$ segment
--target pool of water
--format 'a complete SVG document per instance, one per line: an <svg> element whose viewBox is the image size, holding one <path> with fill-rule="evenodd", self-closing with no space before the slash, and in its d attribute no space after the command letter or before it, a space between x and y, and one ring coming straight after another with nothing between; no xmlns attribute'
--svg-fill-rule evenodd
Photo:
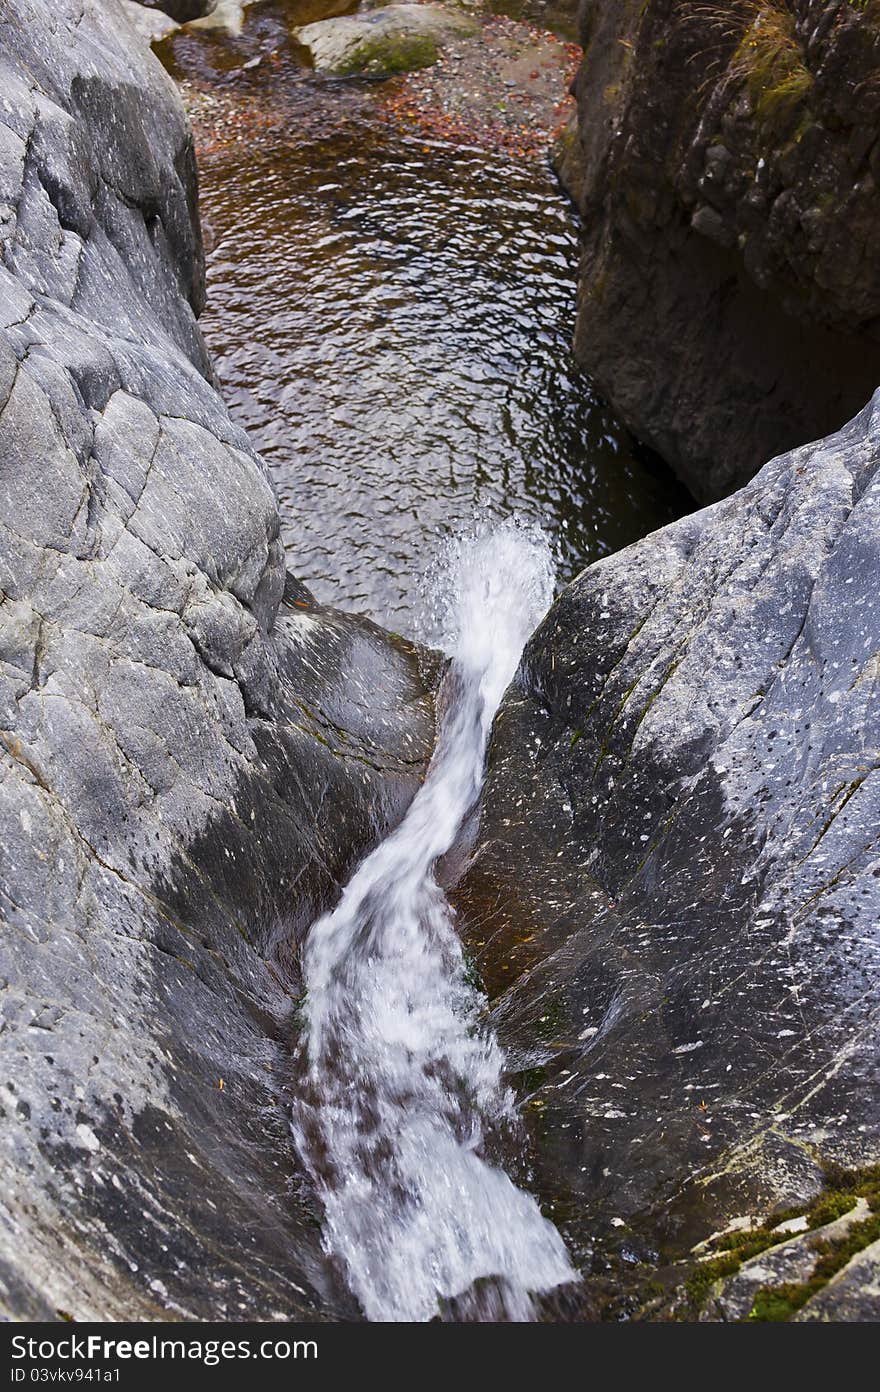
<svg viewBox="0 0 880 1392"><path fill-rule="evenodd" d="M578 238L572 212L548 168L468 149L404 138L368 115L355 124L304 138L288 125L269 149L240 143L202 165L201 204L208 245L208 305L202 323L229 406L267 460L279 497L289 566L321 600L358 610L401 632L415 631L424 567L444 535L478 516L500 518L513 513L542 524L552 540L561 579L677 515L683 504L669 477L644 457L577 368L571 348ZM227 85L235 74L235 43L212 44L218 74ZM321 80L304 73L286 85L303 101L303 85ZM333 101L346 102L350 84L339 84ZM245 81L259 82L259 67Z"/></svg>

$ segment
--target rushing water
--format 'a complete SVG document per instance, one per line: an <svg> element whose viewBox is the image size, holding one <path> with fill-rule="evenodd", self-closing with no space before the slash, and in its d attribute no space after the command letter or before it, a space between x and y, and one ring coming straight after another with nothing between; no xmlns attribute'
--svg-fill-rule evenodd
<svg viewBox="0 0 880 1392"><path fill-rule="evenodd" d="M359 867L335 910L314 924L304 946L305 1016L300 1058L301 1092L293 1114L294 1137L324 1201L326 1242L370 1320L426 1320L438 1313L444 1299L465 1296L475 1317L531 1318L531 1292L546 1291L575 1277L561 1239L531 1196L517 1187L484 1150L492 1130L514 1120L513 1100L503 1080L504 1058L496 1038L481 1019L486 1001L470 981L449 903L434 877L434 864L450 847L480 791L487 740L496 708L517 667L523 644L552 597L553 569L544 539L508 524L458 544L447 590L457 597L445 640L452 659L440 691L441 731L429 772L404 821Z"/></svg>

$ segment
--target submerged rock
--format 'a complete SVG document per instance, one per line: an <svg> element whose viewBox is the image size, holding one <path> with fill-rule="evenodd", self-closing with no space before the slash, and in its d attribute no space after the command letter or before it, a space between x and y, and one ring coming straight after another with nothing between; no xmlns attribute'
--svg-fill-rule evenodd
<svg viewBox="0 0 880 1392"><path fill-rule="evenodd" d="M385 75L427 67L436 61L445 42L452 38L476 34L478 27L474 21L464 14L428 4L394 4L348 17L308 24L292 31L296 40L308 50L317 69L341 75L358 73Z"/></svg>
<svg viewBox="0 0 880 1392"><path fill-rule="evenodd" d="M841 433L768 463L748 487L590 567L564 591L525 651L520 689L511 692L496 727L479 831L457 898L478 963L495 997L494 1019L515 1063L535 1128L538 1182L575 1250L588 1259L595 1242L620 1255L623 1284L688 1254L692 1245L739 1216L761 1221L779 1205L802 1213L828 1182L829 1167L863 1167L880 1161L880 665L880 394Z"/></svg>
<svg viewBox="0 0 880 1392"><path fill-rule="evenodd" d="M365 621L321 608L286 571L275 500L262 464L218 397L197 322L204 286L192 137L174 86L131 29L117 4L91 0L7 0L0 71L5 101L0 116L0 310L0 902L3 919L3 1097L0 1304L6 1317L243 1319L323 1316L348 1308L327 1289L312 1198L295 1161L286 1118L287 1045L298 1007L292 941L333 899L359 857L406 809L433 740L433 713L414 650Z"/></svg>
<svg viewBox="0 0 880 1392"><path fill-rule="evenodd" d="M880 380L880 39L876 7L819 0L702 6L655 0L642 4L589 0L580 10L585 59L576 81L579 121L560 154L560 166L585 219L576 347L582 362L629 425L671 463L698 499L709 502L748 480L766 458L837 429L865 404Z"/></svg>

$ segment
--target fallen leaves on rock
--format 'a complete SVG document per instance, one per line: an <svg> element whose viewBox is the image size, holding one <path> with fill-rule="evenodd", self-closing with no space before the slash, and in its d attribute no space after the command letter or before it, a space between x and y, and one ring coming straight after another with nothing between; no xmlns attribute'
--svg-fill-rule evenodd
<svg viewBox="0 0 880 1392"><path fill-rule="evenodd" d="M242 64L241 75L214 82L203 73L183 78L181 87L194 129L199 160L209 162L245 145L252 151L300 145L350 129L353 139L367 122L418 139L462 145L526 161L543 160L564 127L575 104L568 91L581 57L581 49L529 24L500 16L485 16L478 36L452 41L434 66L379 83L363 81L329 82L297 68L275 50Z"/></svg>

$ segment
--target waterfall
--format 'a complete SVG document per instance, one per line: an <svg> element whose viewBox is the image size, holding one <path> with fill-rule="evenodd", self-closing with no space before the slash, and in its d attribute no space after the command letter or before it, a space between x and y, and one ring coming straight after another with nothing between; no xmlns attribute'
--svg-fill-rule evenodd
<svg viewBox="0 0 880 1392"><path fill-rule="evenodd" d="M401 824L360 864L334 910L313 924L304 947L304 1028L298 1056L299 1093L292 1114L292 1132L324 1205L324 1240L369 1320L430 1320L452 1297L463 1297L469 1318L529 1319L535 1315L531 1296L576 1278L560 1236L531 1197L485 1154L489 1132L513 1121L513 1097L503 1081L504 1053L485 1020L486 999L471 982L449 904L433 873L436 861L450 848L480 792L491 720L519 662L524 643L552 600L553 570L548 545L539 533L507 523L456 542L445 570L446 615L444 645L451 658L439 692L440 731L426 779Z"/></svg>

